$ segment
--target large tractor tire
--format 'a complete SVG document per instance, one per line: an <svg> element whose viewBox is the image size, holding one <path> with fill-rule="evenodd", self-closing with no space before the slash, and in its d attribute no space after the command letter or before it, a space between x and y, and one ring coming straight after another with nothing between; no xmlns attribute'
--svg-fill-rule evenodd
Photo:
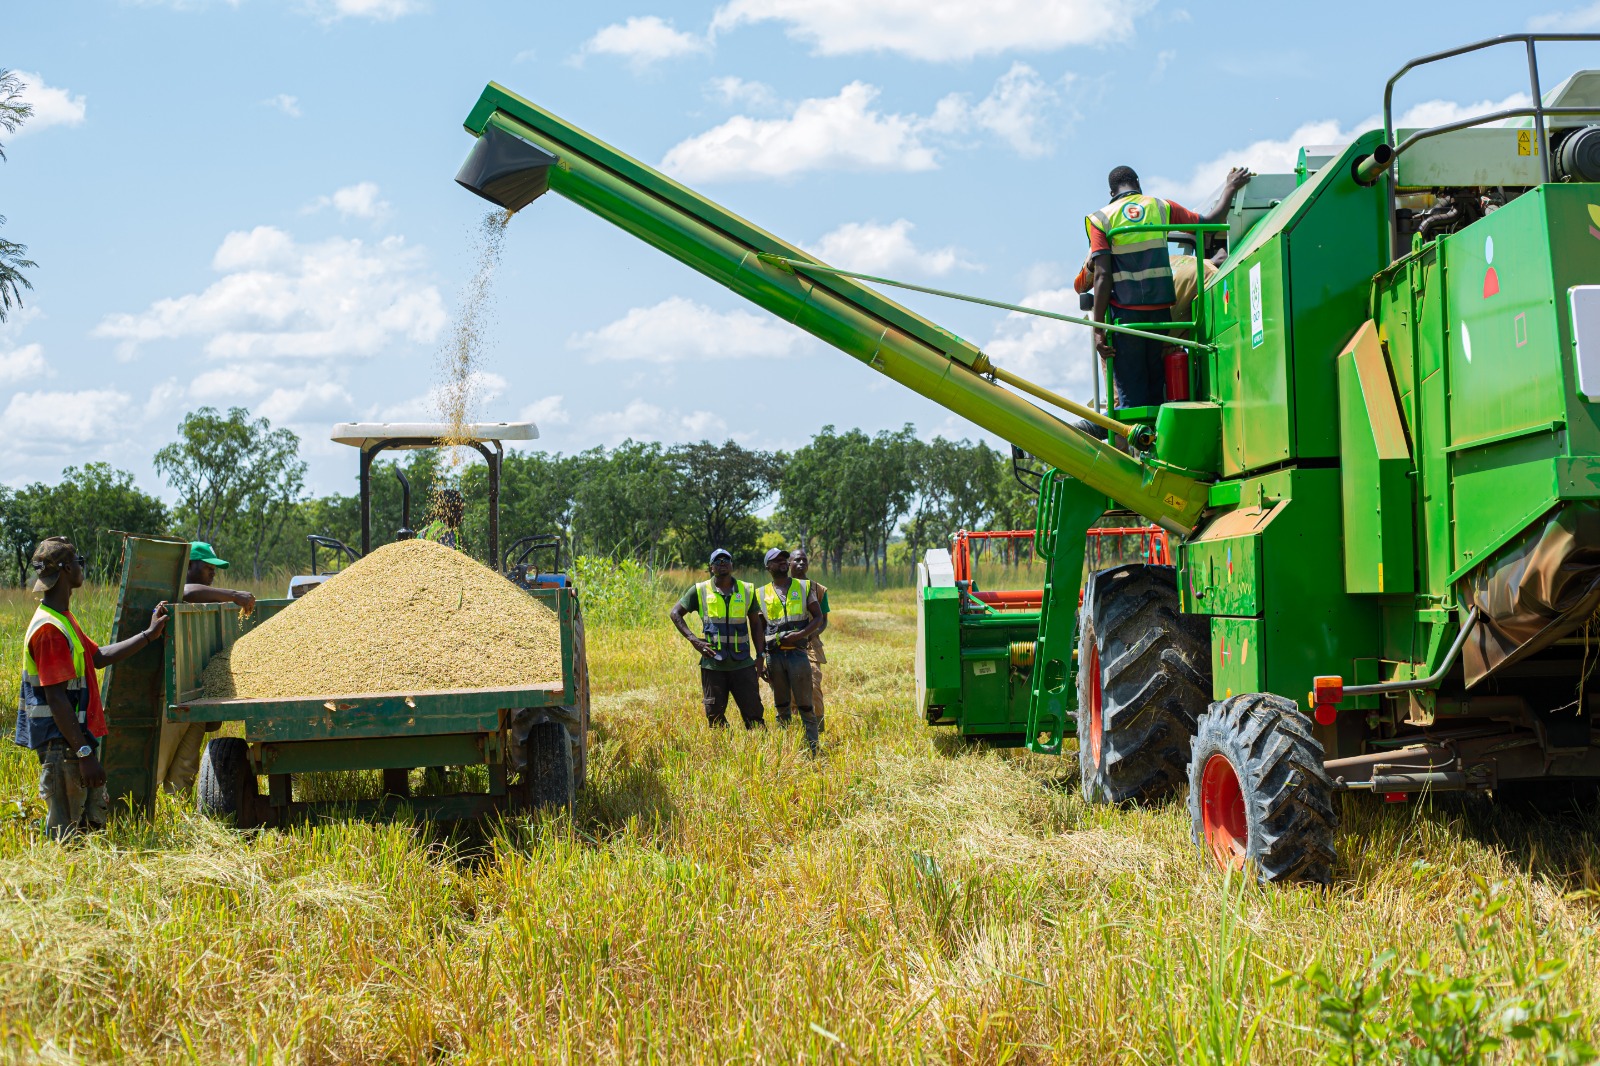
<svg viewBox="0 0 1600 1066"><path fill-rule="evenodd" d="M1197 720L1211 699L1209 620L1181 613L1174 567L1128 563L1090 575L1079 620L1077 733L1082 794L1088 802L1103 804L1152 803L1177 793L1185 779Z"/></svg>
<svg viewBox="0 0 1600 1066"><path fill-rule="evenodd" d="M1193 743L1189 795L1192 837L1202 854L1224 868L1249 869L1263 883L1292 882L1329 883L1335 855L1334 838L1338 823L1330 780L1323 769L1324 751L1311 732L1311 724L1293 701L1272 694L1246 693L1213 704L1201 720Z"/></svg>
<svg viewBox="0 0 1600 1066"><path fill-rule="evenodd" d="M256 824L259 814L259 794L257 780L249 761L247 741L232 737L215 737L206 744L202 754L196 784L196 806L200 813L216 817L234 815L238 826L245 827Z"/></svg>

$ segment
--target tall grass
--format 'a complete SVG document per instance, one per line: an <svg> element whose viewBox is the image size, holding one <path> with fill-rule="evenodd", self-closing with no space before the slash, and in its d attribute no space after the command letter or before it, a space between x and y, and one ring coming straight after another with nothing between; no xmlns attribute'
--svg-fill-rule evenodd
<svg viewBox="0 0 1600 1066"><path fill-rule="evenodd" d="M975 749L941 756L911 711L914 616L905 592L835 593L829 643L829 724L823 757L810 760L796 732L706 729L693 656L662 618L675 590L653 585L655 617L638 626L590 623L595 715L589 786L573 813L509 820L478 845L412 824L327 820L292 830L239 833L164 798L155 816L64 847L39 837L32 756L8 746L0 758L0 797L27 812L0 822L0 1054L35 1061L474 1062L1325 1062L1419 1062L1443 1023L1482 996L1490 1007L1471 1016L1504 1043L1483 1052L1484 1061L1583 1061L1573 1036L1593 1035L1600 1007L1599 815L1537 822L1470 801L1347 807L1334 888L1261 888L1219 876L1194 859L1182 806L1114 811L1081 803L1073 761ZM1369 1057L1353 1056L1339 1043L1340 1003L1387 965L1392 976L1366 1008ZM1554 1019L1545 1050L1511 1030ZM1466 982L1417 1001L1418 982Z"/></svg>

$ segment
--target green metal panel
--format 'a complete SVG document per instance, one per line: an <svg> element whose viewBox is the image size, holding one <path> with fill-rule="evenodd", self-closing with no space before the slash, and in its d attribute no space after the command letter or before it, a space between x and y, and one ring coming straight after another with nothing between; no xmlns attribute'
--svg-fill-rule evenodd
<svg viewBox="0 0 1600 1066"><path fill-rule="evenodd" d="M1225 699L1239 693L1267 691L1266 672L1267 651L1264 620L1256 618L1213 617L1211 621L1212 639L1212 665L1215 695L1219 699Z"/></svg>
<svg viewBox="0 0 1600 1066"><path fill-rule="evenodd" d="M1284 276L1284 239L1273 236L1233 271L1234 282L1242 290L1233 297L1242 301L1237 329L1228 329L1218 340L1218 398L1222 405L1223 475L1231 475L1288 460L1293 448L1289 380L1289 338Z"/></svg>
<svg viewBox="0 0 1600 1066"><path fill-rule="evenodd" d="M1555 304L1548 333L1540 335L1541 325L1529 318L1529 344L1550 343L1560 353L1566 371L1567 409L1567 452L1574 455L1600 453L1600 405L1578 395L1573 353L1575 348L1567 293L1572 286L1600 284L1600 226L1600 185L1564 184L1544 187L1538 191L1544 200L1551 255L1552 288Z"/></svg>
<svg viewBox="0 0 1600 1066"><path fill-rule="evenodd" d="M168 708L168 719L174 721L240 721L247 739L251 741L294 741L491 731L502 727L500 711L524 707L548 706L559 703L560 685L510 689L456 690L413 695L386 694L319 699L200 701Z"/></svg>
<svg viewBox="0 0 1600 1066"><path fill-rule="evenodd" d="M152 813L159 784L155 779L162 722L164 661L160 645L154 650L148 649L106 669L102 697L109 727L104 749L108 791L113 805L127 803L135 812ZM123 570L109 644L131 638L146 629L153 608L160 602L174 603L181 597L183 576L188 562L189 541L130 535L123 539ZM171 636L165 636L161 644L171 646Z"/></svg>
<svg viewBox="0 0 1600 1066"><path fill-rule="evenodd" d="M403 769L421 766L460 766L499 762L503 755L499 732L399 736L374 739L259 743L252 748L252 760L258 774L321 772L392 768Z"/></svg>
<svg viewBox="0 0 1600 1066"><path fill-rule="evenodd" d="M1450 314L1448 326L1452 447L1498 438L1517 430L1544 430L1565 422L1566 406L1562 353L1557 344L1548 229L1543 216L1543 197L1535 190L1441 241Z"/></svg>
<svg viewBox="0 0 1600 1066"><path fill-rule="evenodd" d="M1186 542L1179 551L1181 568L1179 578L1184 611L1197 614L1255 616L1262 612L1264 595L1259 532L1270 518L1267 510L1252 507L1234 510L1219 517L1206 527L1199 538Z"/></svg>
<svg viewBox="0 0 1600 1066"><path fill-rule="evenodd" d="M1198 476L1215 475L1220 469L1221 408L1218 404L1198 402L1170 402L1157 408L1155 454L1160 461L1194 473Z"/></svg>
<svg viewBox="0 0 1600 1066"><path fill-rule="evenodd" d="M1345 587L1349 593L1402 593L1414 591L1414 512L1409 448L1375 325L1368 321L1338 358L1341 479Z"/></svg>
<svg viewBox="0 0 1600 1066"><path fill-rule="evenodd" d="M918 682L919 711L933 721L957 721L961 714L962 691L960 665L960 593L954 586L932 586L919 589L916 677Z"/></svg>

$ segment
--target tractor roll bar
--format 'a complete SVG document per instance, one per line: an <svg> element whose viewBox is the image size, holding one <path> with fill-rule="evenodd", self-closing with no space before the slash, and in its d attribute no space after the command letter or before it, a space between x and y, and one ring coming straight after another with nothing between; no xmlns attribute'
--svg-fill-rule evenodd
<svg viewBox="0 0 1600 1066"><path fill-rule="evenodd" d="M504 448L499 440L492 440L494 450L487 449L483 440L446 441L435 438L394 437L361 448L359 479L361 506L361 555L366 556L371 550L370 476L373 461L379 453L392 448L446 446L459 443L472 447L484 456L489 468L489 502L488 557L491 566L499 558L498 543L499 493L501 464Z"/></svg>

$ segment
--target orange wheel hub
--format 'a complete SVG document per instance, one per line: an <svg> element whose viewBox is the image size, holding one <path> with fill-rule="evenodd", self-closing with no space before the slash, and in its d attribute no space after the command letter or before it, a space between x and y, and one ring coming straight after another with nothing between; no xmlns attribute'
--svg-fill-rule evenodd
<svg viewBox="0 0 1600 1066"><path fill-rule="evenodd" d="M1212 754L1203 769L1200 785L1202 822L1206 840L1214 857L1220 866L1243 869L1248 848L1248 825L1243 794L1237 773L1228 759L1220 754Z"/></svg>

